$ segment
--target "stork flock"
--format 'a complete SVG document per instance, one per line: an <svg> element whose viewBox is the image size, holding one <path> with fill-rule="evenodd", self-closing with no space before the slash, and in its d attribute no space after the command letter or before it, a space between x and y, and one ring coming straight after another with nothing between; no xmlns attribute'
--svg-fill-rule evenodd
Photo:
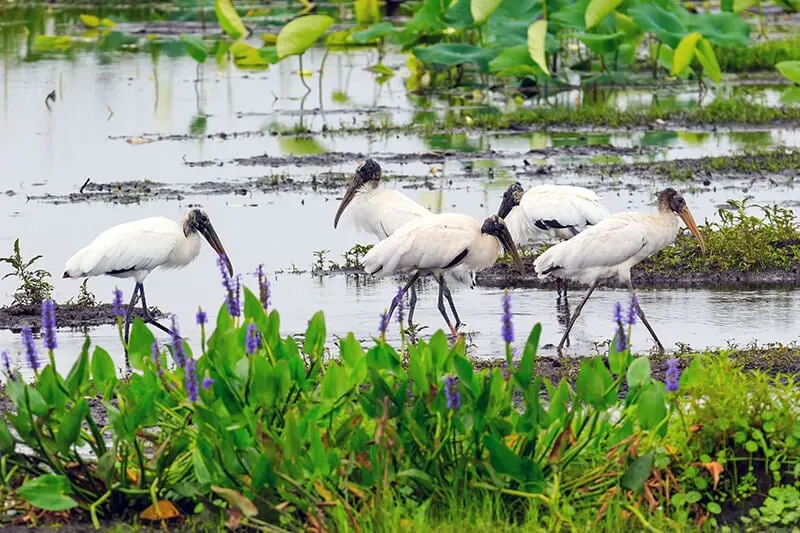
<svg viewBox="0 0 800 533"><path fill-rule="evenodd" d="M673 242L680 230L679 218L686 224L705 254L705 243L684 198L671 187L659 192L657 213L625 212L611 215L594 192L582 187L547 184L536 186L524 191L520 183L513 183L505 193L497 213L480 222L471 216L455 213L435 214L398 191L380 188L381 166L371 158L359 165L334 217L334 229L345 212L358 229L372 234L379 242L368 251L363 260L365 273L377 276L405 275L410 278L390 304L387 319L391 316L406 292L410 292L408 322L411 326L417 301L416 285L421 277L431 275L438 284L438 309L454 337L462 323L454 304L449 285L467 285L474 288L476 273L491 267L504 252L511 256L524 278L525 268L518 252L519 246L554 239L559 241L536 258L533 265L538 278L556 280L558 295L566 294L566 281L576 281L590 288L576 309L557 348L560 355L571 330L591 294L604 279L617 278L633 292L630 269ZM199 255L202 235L222 259L231 276L234 269L206 213L199 209L191 209L180 223L161 217L147 218L111 227L67 260L63 278L78 278L105 275L121 278L134 278L136 285L125 318L125 338L127 342L133 309L141 298L144 320L165 331L170 332L150 315L146 304L143 281L154 269L185 267ZM664 348L638 305L638 315L663 353ZM445 299L453 316L454 324L448 315Z"/></svg>

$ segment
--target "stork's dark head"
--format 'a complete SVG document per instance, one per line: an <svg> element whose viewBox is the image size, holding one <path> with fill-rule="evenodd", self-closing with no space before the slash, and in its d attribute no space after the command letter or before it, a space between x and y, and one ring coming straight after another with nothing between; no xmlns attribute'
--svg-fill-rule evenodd
<svg viewBox="0 0 800 533"><path fill-rule="evenodd" d="M704 254L706 250L704 240L688 207L682 195L673 188L667 188L659 193L658 198L658 206L659 212L664 213L672 212L681 218L698 241Z"/></svg>
<svg viewBox="0 0 800 533"><path fill-rule="evenodd" d="M201 209L194 208L188 211L183 220L183 227L184 235L188 237L193 234L201 234L215 251L224 261L230 274L233 275L233 268L229 258L207 214Z"/></svg>
<svg viewBox="0 0 800 533"><path fill-rule="evenodd" d="M481 228L482 233L494 236L499 240L505 251L511 255L518 267L523 279L525 276L525 269L512 238L505 224L504 220L496 215L490 215L484 222Z"/></svg>
<svg viewBox="0 0 800 533"><path fill-rule="evenodd" d="M378 186L381 176L381 166L373 159L369 158L364 161L357 167L352 181L344 196L335 216L334 223L334 228L337 227L339 219L347 206L355 196L357 192L367 187L374 188Z"/></svg>
<svg viewBox="0 0 800 533"><path fill-rule="evenodd" d="M501 218L506 218L513 208L519 205L524 194L524 190L522 186L519 182L516 182L507 188L503 196L497 215Z"/></svg>

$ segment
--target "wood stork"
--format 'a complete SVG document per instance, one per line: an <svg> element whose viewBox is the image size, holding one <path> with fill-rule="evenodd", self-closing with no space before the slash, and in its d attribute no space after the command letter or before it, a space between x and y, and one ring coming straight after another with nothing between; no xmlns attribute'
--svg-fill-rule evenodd
<svg viewBox="0 0 800 533"><path fill-rule="evenodd" d="M566 240L609 216L609 210L600 203L599 197L592 191L583 187L547 184L532 187L526 193L520 183L516 182L506 190L497 214L504 219L514 242L519 246L531 242L537 242L552 238L559 240ZM556 284L559 297L562 291L561 280L557 279ZM564 282L563 291L565 297L567 288Z"/></svg>
<svg viewBox="0 0 800 533"><path fill-rule="evenodd" d="M380 240L387 238L408 222L432 215L430 211L397 190L379 188L382 171L380 165L373 159L367 159L358 166L353 179L343 198L334 218L334 228L336 228L346 208L357 229L370 233ZM447 281L474 286L474 273L460 267L448 271L446 275ZM456 322L455 329L460 326L461 322L453 302L450 290L445 281L444 294L450 306ZM410 295L408 321L411 326L417 299L416 287L412 285L410 289Z"/></svg>
<svg viewBox="0 0 800 533"><path fill-rule="evenodd" d="M667 188L658 195L658 214L635 212L618 213L605 219L568 240L557 244L540 255L533 263L539 278L558 277L574 280L591 286L576 309L558 346L558 354L562 354L565 341L584 305L601 280L616 277L633 292L630 269L637 264L674 242L680 229L679 216L699 242L701 250L705 254L705 242L683 197L672 188ZM638 315L655 341L660 351L664 352L663 346L647 320L641 306L637 306Z"/></svg>
<svg viewBox="0 0 800 533"><path fill-rule="evenodd" d="M169 329L160 324L151 316L146 303L143 281L152 271L159 267L168 269L184 267L190 263L199 255L202 235L225 262L229 272L233 274L233 269L222 244L206 213L199 209L190 209L180 223L163 217L147 218L117 225L102 232L88 245L77 252L67 261L62 278L78 278L105 275L121 278L135 278L136 284L125 317L125 341L128 341L130 324L134 307L141 296L144 320L170 334Z"/></svg>
<svg viewBox="0 0 800 533"><path fill-rule="evenodd" d="M445 287L444 274L461 266L472 272L478 272L493 265L503 249L510 253L524 278L524 267L503 220L493 214L481 224L472 217L460 214L445 213L431 215L406 224L387 238L375 245L364 257L364 268L367 273L385 276L402 273L411 275L410 280L391 303L388 314L390 318L399 300L421 275L432 274L439 284L438 308L453 335L458 335L447 315L443 300Z"/></svg>

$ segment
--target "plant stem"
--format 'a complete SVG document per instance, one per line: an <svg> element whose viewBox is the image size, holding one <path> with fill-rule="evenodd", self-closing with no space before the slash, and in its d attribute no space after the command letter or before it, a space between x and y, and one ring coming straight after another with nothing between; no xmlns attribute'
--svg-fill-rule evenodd
<svg viewBox="0 0 800 533"><path fill-rule="evenodd" d="M299 74L301 81L301 82L306 89L307 90L306 94L310 93L311 89L305 81L303 71L302 54L298 54L299 64Z"/></svg>

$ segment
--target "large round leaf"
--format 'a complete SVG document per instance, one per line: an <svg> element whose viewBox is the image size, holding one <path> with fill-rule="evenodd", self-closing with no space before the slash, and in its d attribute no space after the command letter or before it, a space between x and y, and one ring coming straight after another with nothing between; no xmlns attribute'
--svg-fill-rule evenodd
<svg viewBox="0 0 800 533"><path fill-rule="evenodd" d="M232 4L231 0L215 0L215 12L221 27L231 38L236 39L247 35L248 31Z"/></svg>
<svg viewBox="0 0 800 533"><path fill-rule="evenodd" d="M791 81L796 83L800 83L800 61L784 61L776 64L777 70L785 77Z"/></svg>
<svg viewBox="0 0 800 533"><path fill-rule="evenodd" d="M199 63L204 63L207 57L207 51L205 47L205 44L201 38L193 35L183 34L179 38L187 45L187 51L192 58Z"/></svg>
<svg viewBox="0 0 800 533"><path fill-rule="evenodd" d="M334 19L325 15L308 15L293 20L283 27L278 35L276 46L277 52L280 59L293 55L298 55L303 53L315 43L334 23Z"/></svg>
<svg viewBox="0 0 800 533"><path fill-rule="evenodd" d="M502 0L471 0L470 5L471 14L475 25L483 24L494 12L502 2Z"/></svg>
<svg viewBox="0 0 800 533"><path fill-rule="evenodd" d="M688 32L686 27L675 14L666 10L659 5L654 3L644 3L628 9L628 13L640 28L644 31L654 34L665 44L674 50L677 47L680 41Z"/></svg>
<svg viewBox="0 0 800 533"><path fill-rule="evenodd" d="M714 51L713 47L707 39L703 38L696 44L696 56L698 60L703 67L704 71L715 83L719 83L721 80L721 70Z"/></svg>
<svg viewBox="0 0 800 533"><path fill-rule="evenodd" d="M589 29L595 26L613 12L622 1L623 0L591 0L585 14L585 28Z"/></svg>
<svg viewBox="0 0 800 533"><path fill-rule="evenodd" d="M528 49L530 56L537 65L542 69L545 74L550 75L545 54L545 47L547 31L547 20L540 20L533 23L528 30Z"/></svg>
<svg viewBox="0 0 800 533"><path fill-rule="evenodd" d="M16 496L20 497L33 506L43 510L56 512L69 510L77 506L77 502L68 494L72 491L70 483L66 477L60 475L50 474L46 474L36 478L30 479L24 483L21 487L16 490Z"/></svg>
<svg viewBox="0 0 800 533"><path fill-rule="evenodd" d="M458 43L439 43L434 45L426 47L417 47L413 49L414 55L424 63L441 65L447 67L451 67L466 63L473 63L483 72L489 72L489 62L498 54L499 50L488 50L481 47Z"/></svg>
<svg viewBox="0 0 800 533"><path fill-rule="evenodd" d="M689 34L682 39L675 51L671 71L671 75L676 75L689 66L692 60L695 56L695 50L697 42L702 38L702 34L695 32Z"/></svg>
<svg viewBox="0 0 800 533"><path fill-rule="evenodd" d="M738 15L731 13L704 13L690 15L685 21L689 31L698 32L713 45L726 47L747 46L750 42L751 26Z"/></svg>

